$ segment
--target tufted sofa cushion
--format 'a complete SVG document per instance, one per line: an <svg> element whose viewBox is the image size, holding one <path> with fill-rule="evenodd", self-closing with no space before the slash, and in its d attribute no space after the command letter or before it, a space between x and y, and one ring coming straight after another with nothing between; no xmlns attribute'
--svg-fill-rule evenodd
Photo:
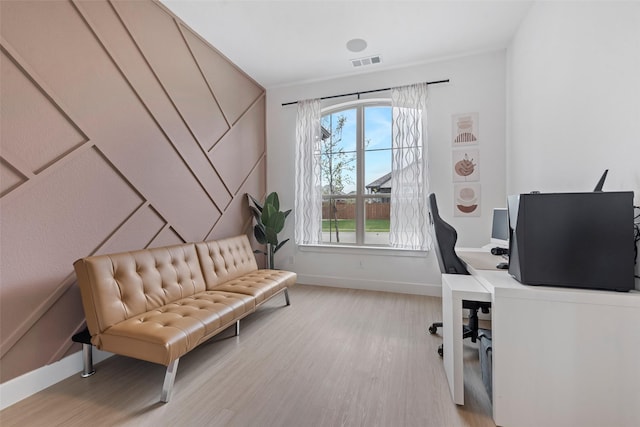
<svg viewBox="0 0 640 427"><path fill-rule="evenodd" d="M251 296L255 298L257 305L263 302L286 287L294 285L297 277L295 273L281 270L258 269L254 254L247 236L238 236L230 238L213 241L196 243L196 249L201 263L207 289L237 293Z"/></svg>
<svg viewBox="0 0 640 427"><path fill-rule="evenodd" d="M81 289L87 324L92 335L99 334L114 325L143 313L156 309L174 301L205 291L205 284L194 244L182 244L173 246L107 255L101 255L84 258L76 261L74 265Z"/></svg>
<svg viewBox="0 0 640 427"><path fill-rule="evenodd" d="M207 288L212 289L218 285L240 277L246 274L257 270L258 268L249 240L246 236L238 236L214 241L196 243L195 245L201 265Z"/></svg>
<svg viewBox="0 0 640 427"><path fill-rule="evenodd" d="M201 293L179 300L130 318L113 326L98 336L94 343L98 348L117 349L119 354L166 365L178 358L234 322L255 310L255 300L247 296L223 292L206 291Z"/></svg>
<svg viewBox="0 0 640 427"><path fill-rule="evenodd" d="M287 271L263 269L265 270L257 270L244 275L241 277L216 286L212 289L216 291L223 291L249 295L255 298L256 303L260 304L284 288L294 285L297 277L295 273Z"/></svg>

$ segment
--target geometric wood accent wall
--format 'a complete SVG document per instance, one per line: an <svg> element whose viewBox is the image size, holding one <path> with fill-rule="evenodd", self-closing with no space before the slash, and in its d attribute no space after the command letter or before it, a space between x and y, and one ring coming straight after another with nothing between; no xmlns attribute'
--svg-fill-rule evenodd
<svg viewBox="0 0 640 427"><path fill-rule="evenodd" d="M265 91L159 3L152 0L126 1L29 0L0 2L0 364L1 383L55 361L81 348L71 343L71 336L84 326L84 315L73 271L72 261L88 255L218 238L244 233L249 229L250 217L244 193L263 198L265 191Z"/></svg>

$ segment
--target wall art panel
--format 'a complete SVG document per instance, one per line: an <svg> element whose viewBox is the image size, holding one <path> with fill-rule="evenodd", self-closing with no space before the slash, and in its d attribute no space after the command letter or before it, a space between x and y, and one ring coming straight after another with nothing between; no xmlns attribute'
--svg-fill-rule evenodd
<svg viewBox="0 0 640 427"><path fill-rule="evenodd" d="M72 334L84 320L84 313L81 307L79 289L74 286L68 288L58 298L53 306L45 312L28 328L17 343L7 350L2 359L3 366L12 366L11 370L0 369L0 379L3 382L12 378L12 370L16 369L23 372L27 372L37 368L54 362L66 353L68 349L75 345L71 339ZM34 351L42 348L45 343L47 351ZM75 344L76 352L81 349L80 344Z"/></svg>
<svg viewBox="0 0 640 427"><path fill-rule="evenodd" d="M152 247L159 247L179 244L186 243L173 228L169 227L165 227L154 238L149 246Z"/></svg>
<svg viewBox="0 0 640 427"><path fill-rule="evenodd" d="M240 117L262 93L261 88L247 76L209 47L204 41L191 31L181 25L182 31L189 46L207 81L215 94L219 104L229 123L235 123Z"/></svg>
<svg viewBox="0 0 640 427"><path fill-rule="evenodd" d="M166 224L163 218L149 205L143 205L128 218L126 222L116 229L113 234L101 247L96 250L94 254L104 254L135 250L149 247L151 243L162 230Z"/></svg>
<svg viewBox="0 0 640 427"><path fill-rule="evenodd" d="M20 159L25 166L29 168L29 172L36 174L49 165L86 141L86 137L78 131L73 123L69 121L47 97L16 65L3 51L0 62L0 92L2 96L14 100L12 103L2 103L0 109L0 139L13 142L2 151L6 157L9 151L12 159Z"/></svg>
<svg viewBox="0 0 640 427"><path fill-rule="evenodd" d="M212 93L211 93L182 36L177 25L168 13L149 2L127 1L125 2L112 2L115 8L129 28L133 37L178 109L188 124L196 138L204 148L212 146L229 128Z"/></svg>
<svg viewBox="0 0 640 427"><path fill-rule="evenodd" d="M252 235L253 233L251 221L252 217L249 207L248 200L246 196L247 193L260 200L264 200L264 187L263 178L266 172L266 161L263 157L252 171L240 188L237 195L222 216L214 229L213 233L207 236L207 240L224 238L232 236L228 230L234 230L247 228L248 232Z"/></svg>
<svg viewBox="0 0 640 427"><path fill-rule="evenodd" d="M235 194L242 183L265 152L265 136L264 132L265 126L265 101L264 96L238 121L234 127L210 152L210 156L215 167L230 190ZM256 144L256 141L262 141L262 143Z"/></svg>
<svg viewBox="0 0 640 427"><path fill-rule="evenodd" d="M478 181L480 180L479 151L476 147L471 149L463 149L452 150L453 176L453 182L467 182Z"/></svg>
<svg viewBox="0 0 640 427"><path fill-rule="evenodd" d="M477 182L471 182L467 183L458 183L454 184L454 216L480 216L481 212L481 185Z"/></svg>
<svg viewBox="0 0 640 427"><path fill-rule="evenodd" d="M0 198L6 194L7 194L22 183L26 182L27 178L7 162L0 157Z"/></svg>

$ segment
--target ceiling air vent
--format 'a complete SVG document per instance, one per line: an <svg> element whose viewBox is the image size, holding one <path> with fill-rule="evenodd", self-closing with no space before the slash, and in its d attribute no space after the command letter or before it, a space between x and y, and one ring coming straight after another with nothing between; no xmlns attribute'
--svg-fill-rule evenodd
<svg viewBox="0 0 640 427"><path fill-rule="evenodd" d="M351 60L353 67L358 67L381 63L381 59L380 55L374 55L376 56L372 56L363 58L353 59Z"/></svg>

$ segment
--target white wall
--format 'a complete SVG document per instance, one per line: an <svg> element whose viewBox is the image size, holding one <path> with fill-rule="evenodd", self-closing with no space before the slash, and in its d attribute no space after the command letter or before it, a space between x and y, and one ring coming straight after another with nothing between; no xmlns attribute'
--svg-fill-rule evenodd
<svg viewBox="0 0 640 427"><path fill-rule="evenodd" d="M507 57L507 159L507 194L513 194L532 191L591 191L604 169L610 169L604 190L630 190L635 192L634 204L640 204L640 2L536 2L522 23L508 50ZM640 289L638 279L635 286Z"/></svg>
<svg viewBox="0 0 640 427"><path fill-rule="evenodd" d="M604 169L610 169L605 190L635 190L638 205L640 184L640 2L536 2L522 23L508 51L508 193L515 193L532 191L591 191Z"/></svg>
<svg viewBox="0 0 640 427"><path fill-rule="evenodd" d="M429 126L429 148L432 188L437 195L441 215L457 229L459 236L458 245L464 247L477 247L488 243L492 207L505 207L505 51L497 51L438 62L422 64L409 67L267 90L267 190L279 192L283 208L294 207L294 153L296 106L281 107L284 102L409 84L417 82L450 79L450 83L430 86L428 114ZM410 257L360 250L307 251L298 249L293 242L294 217L290 217L283 235L292 239L277 255L276 264L299 273L299 283L328 285L435 295L440 295L440 273L433 253ZM479 112L480 156L480 172L482 213L481 217L453 217L453 195L451 152L451 114ZM355 99L354 97L331 100L331 105ZM388 93L378 93L370 97L388 97Z"/></svg>

